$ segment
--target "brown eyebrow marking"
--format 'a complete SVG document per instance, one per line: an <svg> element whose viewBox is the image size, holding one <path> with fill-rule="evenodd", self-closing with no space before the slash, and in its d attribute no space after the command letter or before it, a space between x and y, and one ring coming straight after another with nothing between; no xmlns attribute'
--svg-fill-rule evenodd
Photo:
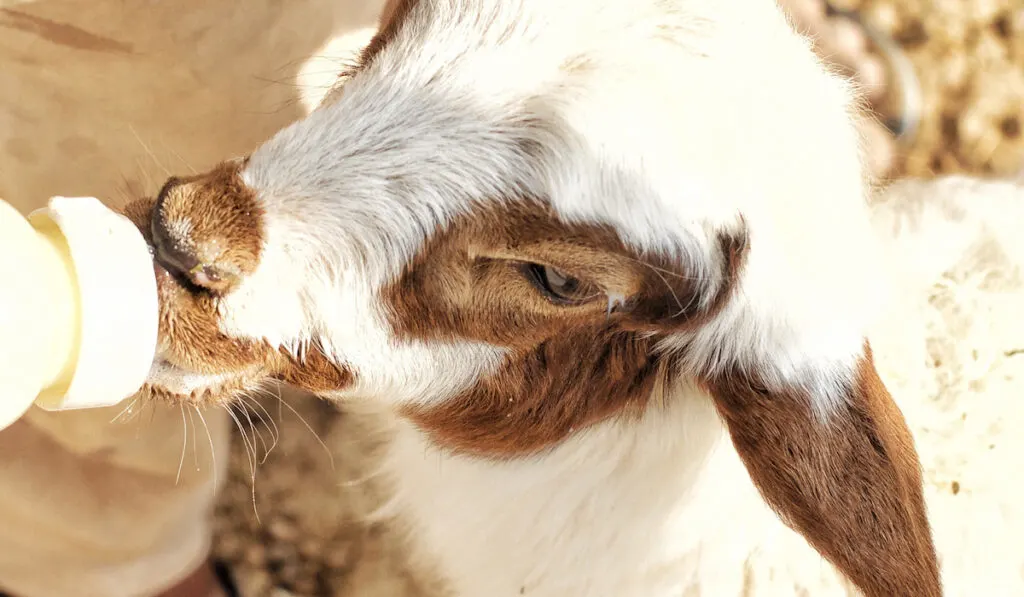
<svg viewBox="0 0 1024 597"><path fill-rule="evenodd" d="M661 254L642 253L625 244L610 226L562 222L546 205L536 201L514 200L499 206L479 207L428 241L400 277L381 292L393 331L399 338L429 341L459 339L484 342L507 348L510 353L497 371L476 381L466 392L429 407L408 407L402 412L442 447L487 458L507 458L532 454L552 446L591 425L615 417L643 414L658 383L671 383L678 367L674 359L658 354L655 346L668 334L703 324L725 305L744 262L749 247L745 231L720 235L719 249L724 258L717 286L688 274L685 265ZM571 309L550 305L506 259L548 261L571 272L586 272L600 280L628 288L627 300L609 314L606 301Z"/></svg>

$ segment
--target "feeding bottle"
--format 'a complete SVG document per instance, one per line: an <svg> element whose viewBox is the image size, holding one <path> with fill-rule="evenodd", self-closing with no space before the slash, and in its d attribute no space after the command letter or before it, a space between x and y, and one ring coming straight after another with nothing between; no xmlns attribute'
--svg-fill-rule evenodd
<svg viewBox="0 0 1024 597"><path fill-rule="evenodd" d="M145 382L156 350L158 318L157 288L150 252L140 232L127 218L107 208L95 198L57 198L25 218L9 204L0 200L0 430L21 417L33 404L50 411L114 405L135 393Z"/></svg>

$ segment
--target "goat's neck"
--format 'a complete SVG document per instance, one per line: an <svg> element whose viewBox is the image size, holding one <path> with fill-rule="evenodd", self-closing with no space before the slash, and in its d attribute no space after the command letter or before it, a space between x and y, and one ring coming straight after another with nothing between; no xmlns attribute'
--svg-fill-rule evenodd
<svg viewBox="0 0 1024 597"><path fill-rule="evenodd" d="M423 435L406 423L401 423L388 461L396 486L396 512L408 524L414 549L435 561L454 586L457 597L483 595L496 597L585 595L589 597L677 597L699 577L741 583L743 573L708 574L708 565L721 568L722 560L708 557L708 538L722 536L722 526L733 524L729 502L750 498L753 491L725 437L709 399L691 388L659 403L641 418L611 421L583 431L544 455L502 462L449 455L430 445Z"/></svg>

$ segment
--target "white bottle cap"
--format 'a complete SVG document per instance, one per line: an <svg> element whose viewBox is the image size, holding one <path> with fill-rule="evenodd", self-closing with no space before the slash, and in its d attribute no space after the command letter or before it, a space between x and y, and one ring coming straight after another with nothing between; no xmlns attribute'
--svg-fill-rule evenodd
<svg viewBox="0 0 1024 597"><path fill-rule="evenodd" d="M146 381L156 351L158 326L158 303L155 273L149 248L137 227L124 216L113 211L93 197L75 198L54 197L46 207L30 214L29 219L46 218L55 223L67 241L79 291L81 331L78 357L69 387L61 396L47 396L37 401L37 405L47 410L62 410L115 405L138 391Z"/></svg>

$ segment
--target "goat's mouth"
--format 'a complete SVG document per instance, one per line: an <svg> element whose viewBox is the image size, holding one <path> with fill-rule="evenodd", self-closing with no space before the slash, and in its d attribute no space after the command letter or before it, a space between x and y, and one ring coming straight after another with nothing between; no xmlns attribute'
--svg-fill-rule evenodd
<svg viewBox="0 0 1024 597"><path fill-rule="evenodd" d="M219 403L229 402L239 394L255 385L255 377L237 372L210 374L193 371L177 365L162 357L157 357L151 367L144 391L153 397L178 403L185 402L200 404Z"/></svg>

